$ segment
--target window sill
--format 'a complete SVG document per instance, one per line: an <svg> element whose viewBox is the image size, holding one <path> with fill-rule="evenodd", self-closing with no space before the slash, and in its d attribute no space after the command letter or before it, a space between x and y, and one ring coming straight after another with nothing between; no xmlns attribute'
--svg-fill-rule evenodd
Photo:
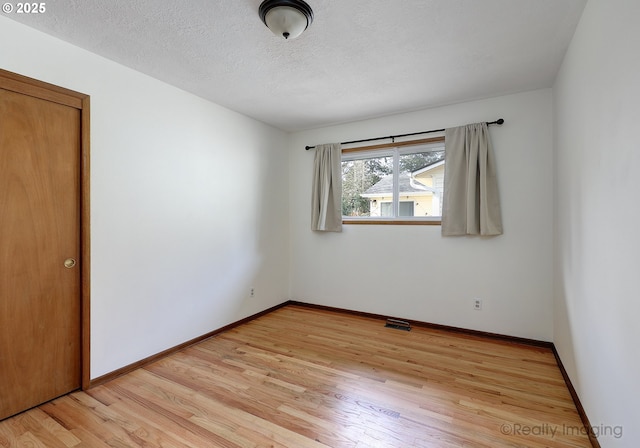
<svg viewBox="0 0 640 448"><path fill-rule="evenodd" d="M346 220L342 220L343 225L428 225L426 226L434 225L442 225L440 220L398 220L400 219L392 220L366 219L354 219Z"/></svg>

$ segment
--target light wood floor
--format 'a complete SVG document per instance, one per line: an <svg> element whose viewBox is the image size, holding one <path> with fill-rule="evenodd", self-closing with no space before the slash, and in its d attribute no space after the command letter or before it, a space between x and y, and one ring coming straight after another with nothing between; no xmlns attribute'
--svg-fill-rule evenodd
<svg viewBox="0 0 640 448"><path fill-rule="evenodd" d="M288 306L86 392L77 392L0 422L0 447L368 447L591 447L551 350L416 327L410 332L385 328L383 321L293 306Z"/></svg>

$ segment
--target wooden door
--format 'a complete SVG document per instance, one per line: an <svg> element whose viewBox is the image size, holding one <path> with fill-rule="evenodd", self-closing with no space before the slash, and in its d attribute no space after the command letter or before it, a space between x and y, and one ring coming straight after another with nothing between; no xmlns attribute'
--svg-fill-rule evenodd
<svg viewBox="0 0 640 448"><path fill-rule="evenodd" d="M81 112L78 108L10 90L0 89L0 420L79 388L81 384L82 340L81 264Z"/></svg>

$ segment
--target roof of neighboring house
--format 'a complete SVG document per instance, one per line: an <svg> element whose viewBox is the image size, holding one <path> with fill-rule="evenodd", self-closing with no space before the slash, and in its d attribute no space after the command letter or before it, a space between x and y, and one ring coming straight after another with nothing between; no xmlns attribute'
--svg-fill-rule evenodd
<svg viewBox="0 0 640 448"><path fill-rule="evenodd" d="M418 175L436 168L440 166L444 165L445 161L441 159L442 160L435 161L423 167L412 172L412 175Z"/></svg>
<svg viewBox="0 0 640 448"><path fill-rule="evenodd" d="M402 196L405 193L421 193L433 191L433 189L410 177L409 173L405 172L400 174L399 179L399 190ZM392 194L393 188L393 175L390 174L385 176L379 181L364 192L361 196L379 196Z"/></svg>
<svg viewBox="0 0 640 448"><path fill-rule="evenodd" d="M412 178L413 175L422 173L428 171L444 164L444 160L438 160L427 165L410 173L406 172L401 173L399 177L399 191L402 196L405 193L414 193L434 192L434 189L423 184L414 178ZM393 191L393 175L391 174L385 176L379 181L364 192L361 196L373 196L390 195Z"/></svg>

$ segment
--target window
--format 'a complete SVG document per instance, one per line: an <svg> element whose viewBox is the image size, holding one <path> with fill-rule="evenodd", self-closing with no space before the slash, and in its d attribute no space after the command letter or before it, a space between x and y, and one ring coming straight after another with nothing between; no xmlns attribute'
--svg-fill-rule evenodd
<svg viewBox="0 0 640 448"><path fill-rule="evenodd" d="M399 206L399 217L410 217L414 216L414 209L415 203L412 201L400 201ZM392 212L393 208L392 209L393 202L384 202L380 204L382 205L381 209L382 211L381 216L392 216Z"/></svg>
<svg viewBox="0 0 640 448"><path fill-rule="evenodd" d="M342 210L344 223L440 223L444 180L444 139L430 139L437 142L424 144L404 142L394 147L386 146L380 149L355 148L343 150L342 161L342 179L343 185Z"/></svg>

